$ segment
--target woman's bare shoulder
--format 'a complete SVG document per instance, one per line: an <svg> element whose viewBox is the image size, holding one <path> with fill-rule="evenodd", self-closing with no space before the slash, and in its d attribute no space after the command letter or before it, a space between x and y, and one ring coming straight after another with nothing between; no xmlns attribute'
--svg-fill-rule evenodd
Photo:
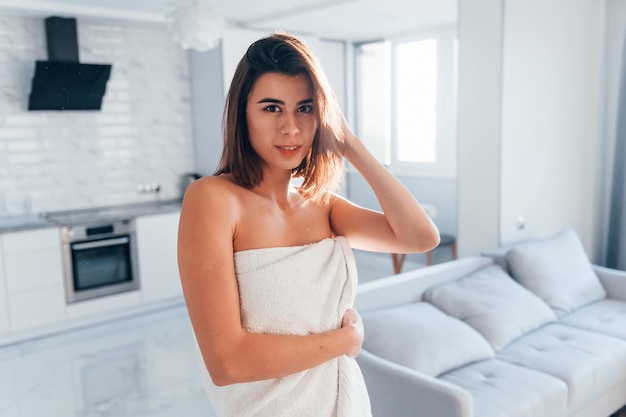
<svg viewBox="0 0 626 417"><path fill-rule="evenodd" d="M237 213L241 205L241 193L242 187L236 184L226 176L206 176L192 182L188 187L183 200L183 210L188 209L189 211L206 213L209 211L216 214L225 215L233 215Z"/></svg>
<svg viewBox="0 0 626 417"><path fill-rule="evenodd" d="M235 183L228 175L223 175L219 176L206 176L192 182L189 186L185 194L186 197L188 193L198 197L203 197L208 198L221 197L222 199L232 197L236 197L242 192L243 188Z"/></svg>
<svg viewBox="0 0 626 417"><path fill-rule="evenodd" d="M230 175L226 174L217 176L213 175L204 176L199 179L192 182L191 185L198 185L203 188L207 188L229 189L233 190L236 188L242 188L238 185L237 185Z"/></svg>

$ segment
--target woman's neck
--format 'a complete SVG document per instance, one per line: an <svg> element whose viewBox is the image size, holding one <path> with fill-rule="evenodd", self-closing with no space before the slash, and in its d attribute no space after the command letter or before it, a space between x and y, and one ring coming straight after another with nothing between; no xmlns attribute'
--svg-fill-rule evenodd
<svg viewBox="0 0 626 417"><path fill-rule="evenodd" d="M282 172L278 173L265 171L263 179L257 186L255 186L252 190L256 193L274 202L280 206L292 203L294 194L298 194L296 189L291 182L291 172Z"/></svg>

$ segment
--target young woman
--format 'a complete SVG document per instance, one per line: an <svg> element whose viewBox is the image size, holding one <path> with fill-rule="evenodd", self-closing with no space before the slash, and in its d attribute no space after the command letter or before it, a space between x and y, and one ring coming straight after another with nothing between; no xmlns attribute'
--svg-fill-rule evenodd
<svg viewBox="0 0 626 417"><path fill-rule="evenodd" d="M220 417L273 416L359 417L371 415L366 389L356 361L364 336L360 315L351 308L356 287L355 266L351 248L383 252L416 253L429 251L439 243L439 232L411 193L375 159L347 125L322 70L309 48L295 37L281 32L253 42L237 67L228 95L225 109L224 146L221 162L215 174L193 182L186 192L181 211L178 247L180 276L194 332L206 372L205 388ZM362 208L332 192L342 175L344 157L361 173L376 194L383 213Z"/></svg>

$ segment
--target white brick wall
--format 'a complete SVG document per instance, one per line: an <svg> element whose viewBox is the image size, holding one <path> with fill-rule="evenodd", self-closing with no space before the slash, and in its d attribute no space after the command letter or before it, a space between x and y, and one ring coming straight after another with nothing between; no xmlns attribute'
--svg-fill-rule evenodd
<svg viewBox="0 0 626 417"><path fill-rule="evenodd" d="M167 29L78 20L80 63L112 63L113 67L101 111L26 111L35 60L48 60L43 19L0 15L0 217L23 214L30 208L32 213L156 200L156 194L137 194L137 184L158 182L161 186L160 199L179 198L180 175L194 170L190 75L187 54L173 42Z"/></svg>

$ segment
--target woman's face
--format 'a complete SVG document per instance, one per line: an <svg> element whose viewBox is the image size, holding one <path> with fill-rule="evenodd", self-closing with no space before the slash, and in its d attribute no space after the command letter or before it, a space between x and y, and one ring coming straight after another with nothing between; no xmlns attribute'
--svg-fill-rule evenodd
<svg viewBox="0 0 626 417"><path fill-rule="evenodd" d="M266 73L258 78L249 95L246 110L246 114L250 141L253 148L262 160L266 169L271 167L290 171L299 166L311 147L317 128L317 114L314 108L313 92L308 79L305 75L291 76L278 73Z"/></svg>

